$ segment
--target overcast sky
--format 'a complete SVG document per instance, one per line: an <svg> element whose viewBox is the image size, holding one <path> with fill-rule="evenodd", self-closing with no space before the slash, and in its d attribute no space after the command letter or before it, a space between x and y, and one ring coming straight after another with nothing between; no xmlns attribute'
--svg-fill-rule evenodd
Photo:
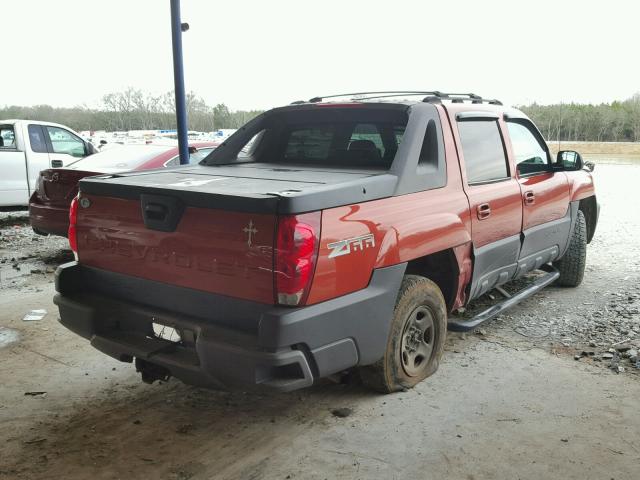
<svg viewBox="0 0 640 480"><path fill-rule="evenodd" d="M182 21L190 23L190 30L183 35L186 87L203 97L209 104L224 103L234 109L267 108L318 95L367 90L411 89L473 92L510 103L601 102L627 98L640 90L640 5L633 1L455 1L364 1L344 0L250 1L182 0ZM98 105L103 94L132 86L156 94L173 88L169 0L13 0L2 2L0 21L2 44L0 75L0 105L29 105L46 103L58 106Z"/></svg>

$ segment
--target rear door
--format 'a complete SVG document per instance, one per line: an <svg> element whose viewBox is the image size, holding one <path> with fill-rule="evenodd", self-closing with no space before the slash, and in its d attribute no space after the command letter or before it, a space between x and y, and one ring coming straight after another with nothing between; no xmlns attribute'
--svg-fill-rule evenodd
<svg viewBox="0 0 640 480"><path fill-rule="evenodd" d="M209 292L266 303L273 303L273 247L276 220L274 203L274 213L251 213L227 211L220 209L196 207L176 201L174 195L140 195L140 199L116 198L82 194L88 201L87 206L78 209L78 259L85 265L137 277ZM205 180L190 179L194 185ZM183 182L184 189L188 188L188 179Z"/></svg>
<svg viewBox="0 0 640 480"><path fill-rule="evenodd" d="M2 172L0 179L0 206L26 205L28 199L27 176L25 158L24 152L20 151L17 146L14 125L0 125L0 172Z"/></svg>
<svg viewBox="0 0 640 480"><path fill-rule="evenodd" d="M546 143L537 129L530 120L523 118L507 119L508 140L516 168L516 172L522 196L523 212L523 237L520 258L520 274L555 259L563 249L569 234L571 219L569 208L570 188L567 176L564 172L553 172L551 158Z"/></svg>
<svg viewBox="0 0 640 480"><path fill-rule="evenodd" d="M456 137L461 164L465 191L469 200L472 222L472 237L474 249L474 269L470 295L470 299L476 298L496 286L506 282L515 275L520 248L520 238L522 219L522 205L520 189L508 161L498 115L491 112L458 112L455 116L457 128Z"/></svg>

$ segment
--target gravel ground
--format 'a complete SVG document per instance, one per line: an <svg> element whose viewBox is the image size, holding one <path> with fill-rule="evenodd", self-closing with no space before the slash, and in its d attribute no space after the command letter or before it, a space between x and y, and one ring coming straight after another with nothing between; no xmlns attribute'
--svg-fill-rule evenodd
<svg viewBox="0 0 640 480"><path fill-rule="evenodd" d="M640 240L640 216L633 206L637 203L632 200L640 178L640 165L598 165L595 174L596 186L601 212L597 233L588 248L588 260L583 284L577 289L549 287L480 330L497 337L545 348L550 351L572 356L582 362L588 362L604 368L610 368L617 373L640 374L638 355L640 348Z"/></svg>
<svg viewBox="0 0 640 480"><path fill-rule="evenodd" d="M46 237L35 234L29 225L28 210L11 212L0 212L0 292L6 289L29 289L33 283L34 275L50 275L54 273L57 266L73 259L73 255L69 249L66 238L51 236Z"/></svg>
<svg viewBox="0 0 640 480"><path fill-rule="evenodd" d="M598 165L595 173L602 210L597 234L589 249L585 282L577 289L550 287L470 335L450 334L442 367L436 375L409 392L386 396L375 395L356 384L339 385L326 382L293 394L255 394L215 392L196 389L172 380L167 384L142 385L132 367L106 357L59 325L52 301L54 266L71 259L65 239L35 236L28 226L26 212L0 213L0 436L0 478L14 479L157 478L178 479L437 478L493 479L498 478L635 479L640 469L639 366L634 355L640 346L640 219L632 199L640 180L640 165ZM34 308L48 311L43 320L26 322L21 318ZM480 309L492 299L483 298L471 308Z"/></svg>

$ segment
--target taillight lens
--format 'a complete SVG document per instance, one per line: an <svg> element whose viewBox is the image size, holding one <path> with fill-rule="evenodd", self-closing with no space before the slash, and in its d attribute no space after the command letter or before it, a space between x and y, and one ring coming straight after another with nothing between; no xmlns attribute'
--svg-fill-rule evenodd
<svg viewBox="0 0 640 480"><path fill-rule="evenodd" d="M292 306L303 305L306 301L314 272L318 251L320 235L321 213L316 212L307 214L279 217L278 221L275 260L275 275L276 299L279 304Z"/></svg>
<svg viewBox="0 0 640 480"><path fill-rule="evenodd" d="M70 247L73 252L77 254L77 232L76 228L77 220L78 198L77 196L73 198L70 206L69 215L69 219L68 238Z"/></svg>

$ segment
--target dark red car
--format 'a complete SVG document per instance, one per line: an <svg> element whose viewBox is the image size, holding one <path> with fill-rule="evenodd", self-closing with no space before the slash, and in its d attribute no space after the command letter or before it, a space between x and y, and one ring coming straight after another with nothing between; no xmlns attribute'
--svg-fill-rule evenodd
<svg viewBox="0 0 640 480"><path fill-rule="evenodd" d="M75 162L64 168L48 169L41 171L36 189L30 199L29 208L30 222L34 232L43 235L52 234L66 237L69 224L69 208L71 201L78 193L78 183L80 179L98 174L145 170L179 165L178 147L154 145L125 145L98 153ZM210 153L219 143L215 142L200 142L190 144L190 163L197 163Z"/></svg>

